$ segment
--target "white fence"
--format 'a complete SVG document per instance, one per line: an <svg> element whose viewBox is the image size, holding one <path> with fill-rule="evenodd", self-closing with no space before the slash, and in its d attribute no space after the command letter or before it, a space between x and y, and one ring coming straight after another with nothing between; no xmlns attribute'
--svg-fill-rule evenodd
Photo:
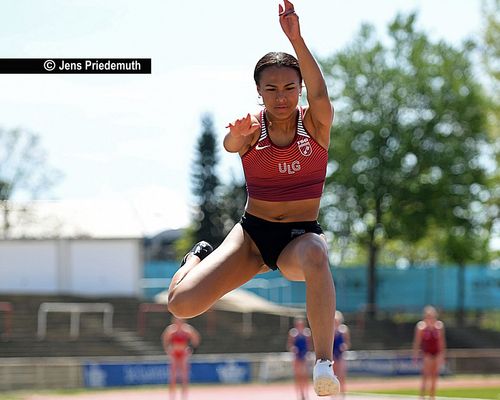
<svg viewBox="0 0 500 400"><path fill-rule="evenodd" d="M63 294L97 296L129 296L136 297L140 295L139 282L142 276L142 247L140 239L56 239L52 240L6 240L0 241L0 292L13 294L17 293L28 294Z"/></svg>

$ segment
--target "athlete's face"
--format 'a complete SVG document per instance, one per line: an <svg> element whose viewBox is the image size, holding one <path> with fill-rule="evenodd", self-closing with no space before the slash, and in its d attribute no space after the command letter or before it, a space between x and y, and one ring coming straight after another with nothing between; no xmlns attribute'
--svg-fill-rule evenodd
<svg viewBox="0 0 500 400"><path fill-rule="evenodd" d="M437 316L437 314L435 310L431 308L429 308L424 310L424 319L431 321L436 320Z"/></svg>
<svg viewBox="0 0 500 400"><path fill-rule="evenodd" d="M301 84L298 73L295 69L288 67L281 67L273 66L265 68L261 73L259 85L257 87L258 92L262 96L265 107L274 115L283 117L295 112L298 102L301 90Z"/></svg>

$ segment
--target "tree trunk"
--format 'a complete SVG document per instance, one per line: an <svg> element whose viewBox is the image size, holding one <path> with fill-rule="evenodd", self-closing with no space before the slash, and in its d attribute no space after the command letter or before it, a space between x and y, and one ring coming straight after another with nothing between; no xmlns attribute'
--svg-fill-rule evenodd
<svg viewBox="0 0 500 400"><path fill-rule="evenodd" d="M376 229L381 223L382 214L380 200L378 197L375 202L375 226L370 229L368 263L368 291L366 312L367 314L367 318L372 320L375 319L377 310L376 301L376 292L377 288L376 273L377 259L379 247L376 242Z"/></svg>
<svg viewBox="0 0 500 400"><path fill-rule="evenodd" d="M376 315L376 284L377 286L376 277L376 266L377 262L378 248L375 243L374 232L373 230L370 236L368 265L367 278L368 287L367 300L366 311L368 319L374 319Z"/></svg>
<svg viewBox="0 0 500 400"><path fill-rule="evenodd" d="M1 201L0 203L3 213L2 233L2 237L4 240L8 238L9 234L10 225L9 222L9 211L8 202L6 201Z"/></svg>
<svg viewBox="0 0 500 400"><path fill-rule="evenodd" d="M457 305L456 322L459 327L463 327L465 324L465 301L466 297L465 278L465 264L461 263L459 265L457 280L457 294L458 296L457 301Z"/></svg>

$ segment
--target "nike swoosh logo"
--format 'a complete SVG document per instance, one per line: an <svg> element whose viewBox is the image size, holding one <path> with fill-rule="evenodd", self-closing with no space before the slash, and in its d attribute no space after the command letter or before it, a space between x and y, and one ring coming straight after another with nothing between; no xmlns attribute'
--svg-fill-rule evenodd
<svg viewBox="0 0 500 400"><path fill-rule="evenodd" d="M262 146L257 145L256 148L256 150L260 150L270 147L270 145Z"/></svg>

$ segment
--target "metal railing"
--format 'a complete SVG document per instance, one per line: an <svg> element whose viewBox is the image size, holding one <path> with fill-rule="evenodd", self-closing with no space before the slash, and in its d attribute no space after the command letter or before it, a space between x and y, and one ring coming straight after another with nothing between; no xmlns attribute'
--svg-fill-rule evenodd
<svg viewBox="0 0 500 400"><path fill-rule="evenodd" d="M103 329L106 334L110 334L112 331L112 322L114 310L112 305L108 303L42 303L39 308L38 313L37 336L40 340L46 338L47 328L47 313L71 313L70 326L70 336L73 338L77 338L80 333L80 315L83 313L103 313Z"/></svg>

